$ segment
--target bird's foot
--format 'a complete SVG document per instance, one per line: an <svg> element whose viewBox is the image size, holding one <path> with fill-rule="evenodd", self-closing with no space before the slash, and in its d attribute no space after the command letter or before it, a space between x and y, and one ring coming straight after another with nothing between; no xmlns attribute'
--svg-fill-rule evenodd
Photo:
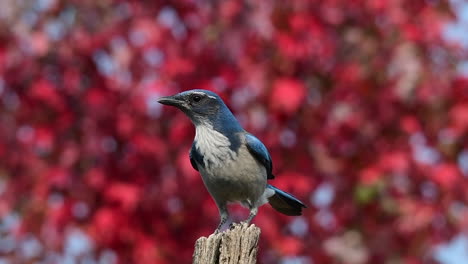
<svg viewBox="0 0 468 264"><path fill-rule="evenodd" d="M229 226L229 230L233 230L235 227L236 223L234 222L232 222Z"/></svg>

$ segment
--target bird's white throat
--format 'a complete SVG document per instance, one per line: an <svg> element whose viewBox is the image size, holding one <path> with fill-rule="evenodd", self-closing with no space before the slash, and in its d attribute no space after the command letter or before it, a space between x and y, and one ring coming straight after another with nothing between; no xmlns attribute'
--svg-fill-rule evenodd
<svg viewBox="0 0 468 264"><path fill-rule="evenodd" d="M218 167L223 165L228 159L232 160L236 158L236 153L230 149L231 143L229 139L221 133L212 128L213 127L209 125L204 124L196 126L195 145L196 148L203 157L205 165Z"/></svg>

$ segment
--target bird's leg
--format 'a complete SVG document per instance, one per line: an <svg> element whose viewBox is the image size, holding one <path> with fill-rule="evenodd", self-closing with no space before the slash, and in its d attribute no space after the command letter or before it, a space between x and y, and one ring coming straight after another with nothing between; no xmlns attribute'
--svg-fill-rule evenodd
<svg viewBox="0 0 468 264"><path fill-rule="evenodd" d="M250 213L248 218L245 222L249 225L252 220L256 215L258 211L258 207L254 207L250 208Z"/></svg>
<svg viewBox="0 0 468 264"><path fill-rule="evenodd" d="M220 215L220 222L217 228L214 233L217 234L220 232L221 228L226 222L229 216L227 209L225 204L223 205L218 205L218 207Z"/></svg>
<svg viewBox="0 0 468 264"><path fill-rule="evenodd" d="M240 223L245 223L250 224L250 223L252 220L256 215L258 211L258 207L251 207L250 210L249 217L245 220ZM229 227L231 230L234 229L235 225L235 223L231 223L230 227Z"/></svg>

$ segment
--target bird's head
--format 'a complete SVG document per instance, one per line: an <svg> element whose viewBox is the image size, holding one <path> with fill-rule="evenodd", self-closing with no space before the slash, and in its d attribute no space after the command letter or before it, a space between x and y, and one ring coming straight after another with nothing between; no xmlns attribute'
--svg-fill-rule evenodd
<svg viewBox="0 0 468 264"><path fill-rule="evenodd" d="M193 90L185 91L175 95L158 98L158 103L177 107L189 117L195 125L204 124L213 124L224 119L229 119L233 118L232 114L226 106L221 98L215 93L210 91L197 89L198 90Z"/></svg>

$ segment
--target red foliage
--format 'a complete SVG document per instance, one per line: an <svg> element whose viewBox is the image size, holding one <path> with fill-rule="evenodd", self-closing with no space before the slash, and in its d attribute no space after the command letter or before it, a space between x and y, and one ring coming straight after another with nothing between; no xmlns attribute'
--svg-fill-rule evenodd
<svg viewBox="0 0 468 264"><path fill-rule="evenodd" d="M0 4L0 167L0 245L0 254L14 263L64 263L66 259L90 259L104 263L189 263L195 239L212 233L218 221L218 213L197 172L191 168L187 154L195 131L183 113L157 104L157 97L195 88L209 89L219 93L248 130L265 142L273 157L276 179L271 183L296 195L310 206L301 218L279 215L266 204L253 222L262 229L260 263L275 263L290 259L312 263L426 263L434 246L467 228L468 184L466 158L468 143L468 80L456 75L456 63L461 62L463 51L442 38L444 27L453 16L449 1L402 0L398 1L306 1L302 0L280 1L38 1L34 4L10 0Z"/></svg>
<svg viewBox="0 0 468 264"><path fill-rule="evenodd" d="M273 108L278 110L283 111L289 114L294 114L298 110L302 103L305 98L306 92L304 85L300 82L294 79L279 79L274 82L273 86L273 90L271 100L271 104Z"/></svg>

